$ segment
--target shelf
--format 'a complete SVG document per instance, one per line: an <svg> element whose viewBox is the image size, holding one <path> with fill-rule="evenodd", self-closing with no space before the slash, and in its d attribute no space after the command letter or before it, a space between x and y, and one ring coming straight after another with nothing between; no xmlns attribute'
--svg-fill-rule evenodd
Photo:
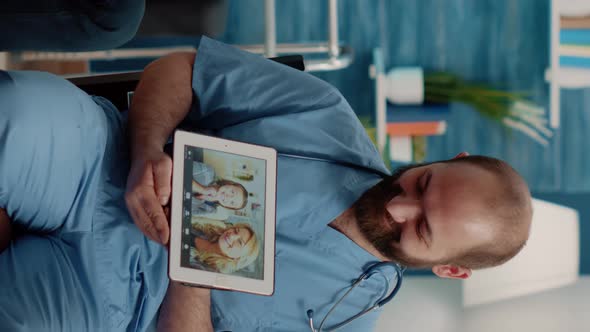
<svg viewBox="0 0 590 332"><path fill-rule="evenodd" d="M590 11L590 5L581 1L574 3L572 1L556 0L551 0L550 15L550 66L545 73L545 80L549 82L550 90L550 126L553 128L558 128L560 124L560 88L581 88L590 87L590 69L578 68L561 67L559 62L560 52L560 19L562 14L567 16L573 13L582 14L586 11ZM579 8L576 12L575 8Z"/></svg>
<svg viewBox="0 0 590 332"><path fill-rule="evenodd" d="M590 69L583 68L559 67L559 73L557 76L558 82L555 83L560 87L558 88L571 89L590 88ZM551 84L553 80L551 67L545 71L545 81Z"/></svg>
<svg viewBox="0 0 590 332"><path fill-rule="evenodd" d="M383 153L385 146L387 137L386 132L386 114L387 102L383 88L385 84L385 67L382 52L380 48L375 48L373 51L373 64L369 70L371 78L375 80L375 91L376 113L375 119L376 125L376 138L377 146L380 152Z"/></svg>
<svg viewBox="0 0 590 332"><path fill-rule="evenodd" d="M551 0L550 14L550 68L549 68L551 79L550 84L550 126L555 129L560 127L560 87L559 82L561 81L560 76L560 69L558 48L560 42L559 38L560 28L560 21L559 0Z"/></svg>

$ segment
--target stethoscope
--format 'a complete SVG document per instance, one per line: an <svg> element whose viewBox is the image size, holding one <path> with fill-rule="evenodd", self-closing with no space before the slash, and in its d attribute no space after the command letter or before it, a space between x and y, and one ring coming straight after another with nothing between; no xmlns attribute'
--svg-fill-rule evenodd
<svg viewBox="0 0 590 332"><path fill-rule="evenodd" d="M334 331L344 326L361 317L371 311L378 309L393 299L401 287L405 267L393 262L380 262L372 265L353 282L351 286L330 309L321 321L318 329L315 329L313 319L314 311L311 309L307 310L307 316L309 320L309 325L312 332L327 332ZM335 325L328 329L323 329L326 320L335 309L353 290L356 287L372 275L378 272L381 268L387 266L391 266L395 269L396 275L396 284L392 291L387 296L383 297L370 307L362 311L340 323ZM390 175L369 167L341 161L291 154L278 153L278 156L290 158L317 161L341 165L374 173L378 173L381 177Z"/></svg>
<svg viewBox="0 0 590 332"><path fill-rule="evenodd" d="M350 323L356 319L361 317L372 310L376 310L392 300L400 289L402 282L404 269L406 268L392 262L380 262L372 265L353 282L351 286L330 309L321 321L318 329L315 329L313 319L314 311L310 309L307 312L307 316L309 320L309 325L312 332L327 332L334 331ZM396 284L392 291L387 296L383 297L370 307L362 311L340 323L335 325L328 329L323 329L326 320L335 309L349 294L352 290L365 280L366 280L384 266L391 266L395 269L396 275Z"/></svg>

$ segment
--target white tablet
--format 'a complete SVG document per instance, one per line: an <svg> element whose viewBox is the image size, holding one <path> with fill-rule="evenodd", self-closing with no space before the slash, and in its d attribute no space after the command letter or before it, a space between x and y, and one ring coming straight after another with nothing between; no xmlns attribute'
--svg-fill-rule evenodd
<svg viewBox="0 0 590 332"><path fill-rule="evenodd" d="M169 275L171 279L185 284L266 295L271 295L274 290L275 219L277 153L270 148L176 130L174 138L172 198L171 207L171 231L169 257Z"/></svg>

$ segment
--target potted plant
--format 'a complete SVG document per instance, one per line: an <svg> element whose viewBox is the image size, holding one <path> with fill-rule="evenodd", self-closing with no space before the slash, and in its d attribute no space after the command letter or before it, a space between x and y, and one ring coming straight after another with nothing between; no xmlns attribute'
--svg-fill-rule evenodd
<svg viewBox="0 0 590 332"><path fill-rule="evenodd" d="M511 129L520 131L544 146L548 144L548 138L552 137L552 132L547 127L544 109L526 100L526 94L519 92L510 92L492 88L484 84L479 84L465 81L457 75L446 72L436 72L426 73L419 67L407 67L405 68L393 68L386 76L386 95L389 101L394 104L450 103L457 102L467 104L483 116Z"/></svg>

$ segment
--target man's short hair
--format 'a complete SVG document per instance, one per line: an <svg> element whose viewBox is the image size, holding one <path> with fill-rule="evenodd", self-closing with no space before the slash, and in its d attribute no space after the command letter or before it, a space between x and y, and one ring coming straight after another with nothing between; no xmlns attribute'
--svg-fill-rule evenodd
<svg viewBox="0 0 590 332"><path fill-rule="evenodd" d="M465 163L482 168L496 177L498 186L486 196L486 212L492 217L495 224L493 228L496 233L493 242L484 244L468 250L451 259L448 264L474 269L479 269L501 265L518 254L526 244L530 230L530 223L532 216L532 207L529 189L523 179L512 167L502 160L484 156L474 155L443 161L448 164L459 163Z"/></svg>

